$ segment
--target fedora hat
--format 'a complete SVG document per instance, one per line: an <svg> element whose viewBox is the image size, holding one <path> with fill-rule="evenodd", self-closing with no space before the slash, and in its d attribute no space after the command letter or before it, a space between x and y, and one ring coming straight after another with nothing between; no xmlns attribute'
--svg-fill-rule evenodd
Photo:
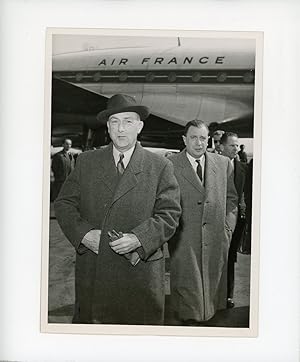
<svg viewBox="0 0 300 362"><path fill-rule="evenodd" d="M106 123L111 115L124 112L135 112L140 115L141 120L145 120L149 115L149 110L147 106L138 105L133 97L127 95L121 94L116 94L111 97L108 101L106 110L99 112L97 116L97 120L102 123Z"/></svg>

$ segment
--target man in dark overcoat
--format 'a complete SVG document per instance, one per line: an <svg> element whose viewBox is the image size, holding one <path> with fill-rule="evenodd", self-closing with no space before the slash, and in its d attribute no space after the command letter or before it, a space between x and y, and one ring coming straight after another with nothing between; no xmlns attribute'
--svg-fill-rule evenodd
<svg viewBox="0 0 300 362"><path fill-rule="evenodd" d="M233 298L234 294L235 266L237 259L237 251L240 245L242 236L246 226L246 205L244 197L244 189L247 171L247 165L237 159L239 145L238 134L230 132L225 132L221 139L221 146L222 155L228 157L234 169L234 181L238 196L238 212L237 223L232 238L229 251L228 262L227 287L227 308L234 308L234 302Z"/></svg>
<svg viewBox="0 0 300 362"><path fill-rule="evenodd" d="M175 175L180 186L182 214L177 232L168 244L171 257L171 298L172 324L179 325L198 325L212 318L218 309L226 309L227 285L227 265L228 253L231 237L235 226L237 207L237 196L234 184L232 167L229 159L215 153L206 152L209 132L205 122L198 120L187 122L184 132L183 140L186 147L182 152L168 158L174 163Z"/></svg>
<svg viewBox="0 0 300 362"><path fill-rule="evenodd" d="M137 105L133 97L125 95L115 95L108 100L107 109L98 114L98 121L106 123L112 143L102 149L85 152L78 157L75 170L66 181L55 203L56 217L64 233L76 249L76 270L75 274L76 296L76 309L73 322L81 323L130 324L149 324L153 325L164 324L164 307L165 263L162 246L175 232L181 212L179 187L173 172L172 163L165 158L144 149L136 140L143 127L143 119L147 118L149 111L147 107Z"/></svg>
<svg viewBox="0 0 300 362"><path fill-rule="evenodd" d="M55 154L52 159L52 165L51 165L54 177L54 180L52 190L52 194L51 196L52 200L55 200L62 186L69 174L73 171L75 163L74 157L70 150L72 146L72 141L69 139L65 139L63 143L63 149Z"/></svg>

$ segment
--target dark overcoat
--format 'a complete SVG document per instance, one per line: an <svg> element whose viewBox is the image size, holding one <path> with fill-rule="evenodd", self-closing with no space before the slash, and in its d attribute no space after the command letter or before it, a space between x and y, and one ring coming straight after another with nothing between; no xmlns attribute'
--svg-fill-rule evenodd
<svg viewBox="0 0 300 362"><path fill-rule="evenodd" d="M54 155L52 161L52 168L56 182L64 182L68 176L74 168L75 160L74 162L74 157L71 153L69 154L65 152L62 150Z"/></svg>
<svg viewBox="0 0 300 362"><path fill-rule="evenodd" d="M238 214L236 226L233 234L230 246L229 255L229 262L236 262L237 258L237 251L240 244L244 229L246 225L245 224L246 220L245 217L242 217L242 210L244 210L244 215L246 207L244 196L244 187L246 179L247 169L247 165L241 162L234 158L234 181L238 196Z"/></svg>
<svg viewBox="0 0 300 362"><path fill-rule="evenodd" d="M65 152L62 150L54 155L52 160L52 164L51 165L54 176L54 182L52 186L51 199L55 200L64 182L68 176L72 171L74 168L75 162L74 157L71 153L69 154Z"/></svg>
<svg viewBox="0 0 300 362"><path fill-rule="evenodd" d="M76 264L76 298L77 312L76 321L81 323L134 324L162 324L164 316L164 282L165 266L162 246L175 232L181 212L179 191L179 187L173 172L172 163L165 158L145 150L138 143L124 173L118 183L117 171L113 160L112 144L103 149L83 153L78 158L75 169L66 181L55 203L56 217L63 231L77 251ZM134 268L126 258L113 252L109 245L108 231L114 230L119 232L136 234L142 246L142 259ZM101 229L101 236L98 255L92 252L80 243L90 229Z"/></svg>
<svg viewBox="0 0 300 362"><path fill-rule="evenodd" d="M210 319L218 309L226 308L227 286L227 262L230 239L235 226L237 209L237 196L234 184L233 169L229 159L214 153L206 153L204 187L200 182L186 155L186 150L169 158L174 164L175 175L180 186L182 213L179 226L176 233L169 243L169 249L171 257L171 305L176 319L202 321Z"/></svg>

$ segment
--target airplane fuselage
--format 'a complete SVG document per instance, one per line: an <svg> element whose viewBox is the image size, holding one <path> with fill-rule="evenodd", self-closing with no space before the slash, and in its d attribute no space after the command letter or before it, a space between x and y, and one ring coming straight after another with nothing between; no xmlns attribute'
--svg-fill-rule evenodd
<svg viewBox="0 0 300 362"><path fill-rule="evenodd" d="M220 122L246 116L253 111L255 64L254 52L245 50L237 52L231 50L191 49L181 46L168 49L138 48L129 48L98 50L59 55L53 58L53 73L55 77L97 94L107 97L117 93L126 93L135 97L137 102L150 107L152 113L177 124L184 125L188 119L200 118L208 122Z"/></svg>

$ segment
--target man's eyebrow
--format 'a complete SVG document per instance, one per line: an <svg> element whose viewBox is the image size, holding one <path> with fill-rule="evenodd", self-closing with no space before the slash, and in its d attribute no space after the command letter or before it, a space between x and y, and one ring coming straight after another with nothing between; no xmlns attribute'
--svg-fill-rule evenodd
<svg viewBox="0 0 300 362"><path fill-rule="evenodd" d="M131 116L128 116L123 118L125 120L130 119L131 120L135 119L135 118ZM110 120L114 119L115 120L120 120L116 117L110 117Z"/></svg>

